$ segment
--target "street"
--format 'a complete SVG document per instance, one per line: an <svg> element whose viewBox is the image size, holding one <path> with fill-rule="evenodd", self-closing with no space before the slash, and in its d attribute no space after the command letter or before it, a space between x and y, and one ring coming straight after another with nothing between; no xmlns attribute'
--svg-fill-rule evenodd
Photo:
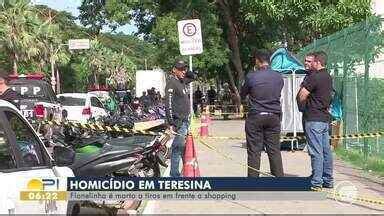
<svg viewBox="0 0 384 216"><path fill-rule="evenodd" d="M384 207L364 203L358 204L341 203L331 199L320 201L302 201L297 200L287 201L272 200L260 201L153 201L149 201L144 209L143 213L148 214L152 213L161 214L226 214L230 213L243 214L332 214L379 214L384 212ZM243 146L243 141L229 140L216 140L206 139L207 144L211 145L219 149L221 153L214 152L206 146L200 143L195 138L195 144L198 150L197 154L201 176L206 177L241 177L246 176L246 167L241 164L246 164L246 150ZM366 177L361 170L352 167L341 161L336 159L334 164L335 180L335 185L344 181L348 181L357 187L359 195L366 197L382 197L384 194L384 185L379 180ZM286 176L310 176L310 159L307 153L302 151L282 151L284 169ZM244 122L239 120L225 121L213 121L209 127L210 135L215 136L235 136L244 135ZM269 172L269 168L268 159L265 153L262 153L261 171ZM234 160L230 160L222 156L224 154L230 157Z"/></svg>

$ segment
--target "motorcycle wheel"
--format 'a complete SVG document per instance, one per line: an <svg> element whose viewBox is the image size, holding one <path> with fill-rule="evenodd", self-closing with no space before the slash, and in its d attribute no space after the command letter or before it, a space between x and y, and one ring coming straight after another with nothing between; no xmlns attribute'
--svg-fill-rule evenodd
<svg viewBox="0 0 384 216"><path fill-rule="evenodd" d="M148 178L155 177L159 177L161 176L160 167L158 163L153 164L155 165L150 165L146 167L144 174L145 172L145 177Z"/></svg>
<svg viewBox="0 0 384 216"><path fill-rule="evenodd" d="M160 150L161 154L165 157L163 158L170 159L171 153L170 148L168 148L168 147L164 145Z"/></svg>
<svg viewBox="0 0 384 216"><path fill-rule="evenodd" d="M137 210L140 206L142 202L141 200L124 200L122 204L121 205L122 208L117 209L117 215L126 215L128 210Z"/></svg>

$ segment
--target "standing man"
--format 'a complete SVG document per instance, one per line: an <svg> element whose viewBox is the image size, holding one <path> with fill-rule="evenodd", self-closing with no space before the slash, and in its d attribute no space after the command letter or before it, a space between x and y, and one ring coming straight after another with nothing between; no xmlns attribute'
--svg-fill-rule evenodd
<svg viewBox="0 0 384 216"><path fill-rule="evenodd" d="M172 145L171 164L170 177L179 177L180 175L179 166L180 158L184 160L185 141L189 126L190 104L187 89L187 84L185 81L186 76L187 66L183 61L177 61L172 70L166 85L165 89L166 97L165 95L166 112L167 120L171 130L177 133L174 139Z"/></svg>
<svg viewBox="0 0 384 216"><path fill-rule="evenodd" d="M199 86L198 85L196 92L195 90L194 96L193 107L195 115L198 115L196 114L200 113L202 100L203 95L202 91L201 91ZM198 109L199 107L200 104L200 110Z"/></svg>
<svg viewBox="0 0 384 216"><path fill-rule="evenodd" d="M233 110L231 109L232 101L232 96L230 88L228 83L224 83L223 87L223 91L220 95L220 104L222 105L222 109L224 120L228 120L229 118L229 113Z"/></svg>
<svg viewBox="0 0 384 216"><path fill-rule="evenodd" d="M215 91L213 86L212 85L208 91L207 90L208 104L211 105L215 105L215 100L217 95L216 91Z"/></svg>
<svg viewBox="0 0 384 216"><path fill-rule="evenodd" d="M328 188L333 188L333 161L331 149L329 141L329 126L330 118L329 109L331 101L332 83L332 78L325 69L326 61L326 55L322 52L315 52L307 55L305 59L306 66L311 71L308 76L303 82L297 97L298 99L298 105L303 108L303 117L305 129L305 133L308 145L308 151L311 158L312 173L311 178L311 184L313 189L318 189L323 187Z"/></svg>
<svg viewBox="0 0 384 216"><path fill-rule="evenodd" d="M142 96L140 98L141 103L143 104L145 108L148 108L150 106L151 102L150 96L147 94L147 91L143 91L142 94Z"/></svg>
<svg viewBox="0 0 384 216"><path fill-rule="evenodd" d="M258 69L247 74L244 84L241 89L241 98L244 99L249 94L249 105L250 109L245 124L248 160L248 177L258 177L259 175L260 164L261 152L265 145L269 160L271 173L277 177L283 176L283 168L280 148L281 112L281 106L280 102L281 92L284 84L282 76L278 73L269 68L269 54L262 52L256 51L253 56L253 61Z"/></svg>

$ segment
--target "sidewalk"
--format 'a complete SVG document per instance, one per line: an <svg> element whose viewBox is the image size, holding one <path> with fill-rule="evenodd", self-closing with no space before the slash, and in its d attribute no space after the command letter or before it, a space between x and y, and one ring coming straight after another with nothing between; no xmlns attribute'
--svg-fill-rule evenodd
<svg viewBox="0 0 384 216"><path fill-rule="evenodd" d="M217 201L151 201L151 212L157 214L246 214L335 214L384 214L384 206L373 205L364 203L364 206L357 204L350 205L337 202L334 200L328 199L320 201ZM242 147L244 141L228 140L212 140L208 139L206 142L232 158L233 162L194 140L198 150L197 155L202 176L210 177L215 176L225 177L234 176L241 177L246 176L247 171L246 167L238 163L246 163L246 149ZM384 186L362 177L360 177L359 170L352 168L341 161L335 159L335 174L336 184L344 181L348 181L354 184L358 189L358 193L366 197L384 197ZM307 153L300 151L292 152L282 151L284 170L287 176L310 176L310 159ZM235 136L244 135L244 121L213 121L210 127L210 134L216 136ZM262 171L269 172L268 158L264 152L262 155Z"/></svg>

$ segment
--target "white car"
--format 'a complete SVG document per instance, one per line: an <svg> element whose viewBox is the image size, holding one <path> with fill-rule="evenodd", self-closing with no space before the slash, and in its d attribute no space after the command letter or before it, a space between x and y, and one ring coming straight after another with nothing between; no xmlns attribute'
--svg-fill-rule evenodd
<svg viewBox="0 0 384 216"><path fill-rule="evenodd" d="M58 94L57 96L60 102L63 107L63 110L67 110L67 120L85 123L91 119L91 118L98 119L101 117L108 116L108 114L103 104L96 95L89 93L66 93L62 94Z"/></svg>
<svg viewBox="0 0 384 216"><path fill-rule="evenodd" d="M109 93L108 91L91 91L87 93L95 95L103 102L104 102L108 100L110 98Z"/></svg>
<svg viewBox="0 0 384 216"><path fill-rule="evenodd" d="M36 185L30 185L32 179L41 183L45 180L54 181L56 178L57 185L53 188L62 191L66 191L66 181L57 181L57 179L60 179L74 176L72 170L60 160L54 161L47 149L33 128L17 109L17 108L7 101L0 100L0 183L0 214L28 214L32 215L43 214L67 214L68 201L38 200L40 201L21 201L21 191L27 191L32 188L36 189ZM65 147L59 147L55 149L54 158L64 158L67 150L59 149ZM74 161L74 152L71 160ZM42 190L45 191L45 186Z"/></svg>

